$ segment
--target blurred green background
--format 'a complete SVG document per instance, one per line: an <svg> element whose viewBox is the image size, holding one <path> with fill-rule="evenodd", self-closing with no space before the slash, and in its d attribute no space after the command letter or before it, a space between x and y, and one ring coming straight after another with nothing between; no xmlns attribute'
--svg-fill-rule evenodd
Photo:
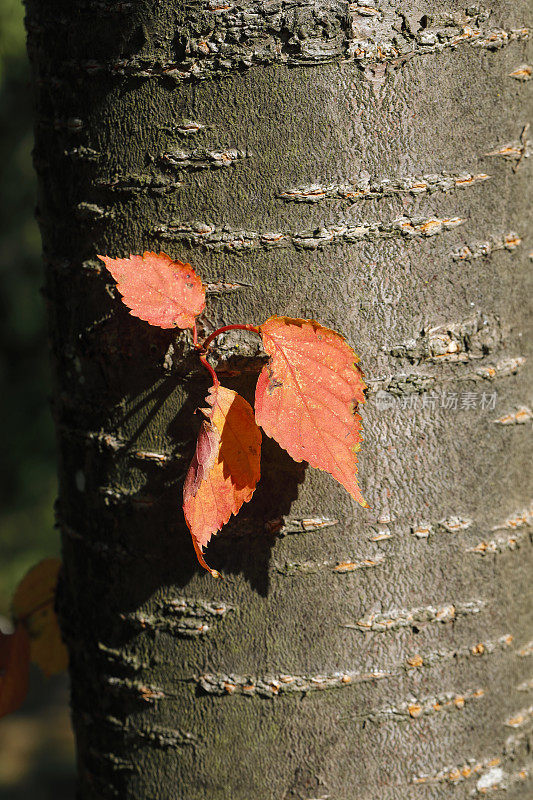
<svg viewBox="0 0 533 800"><path fill-rule="evenodd" d="M53 507L56 491L54 436L48 399L50 391L44 300L40 292L42 281L39 231L33 215L36 199L36 180L32 165L32 104L23 20L24 11L20 0L0 0L0 396L3 437L0 484L0 618L9 616L10 599L14 588L26 571L42 558L59 553L59 539L53 523ZM46 681L36 668L32 673L29 696L21 711L0 720L0 800L67 800L74 797L73 744L69 718L67 681L64 675Z"/></svg>
<svg viewBox="0 0 533 800"><path fill-rule="evenodd" d="M6 614L14 585L29 567L45 556L58 553L58 536L53 527L53 503L56 491L54 456L54 439L48 399L49 381L44 300L41 294L42 274L39 231L34 218L36 183L31 157L33 141L32 124L32 105L23 21L23 8L20 0L0 0L0 314L0 339L1 343L0 380L1 415L4 441L0 481L1 510L0 525L0 614Z"/></svg>

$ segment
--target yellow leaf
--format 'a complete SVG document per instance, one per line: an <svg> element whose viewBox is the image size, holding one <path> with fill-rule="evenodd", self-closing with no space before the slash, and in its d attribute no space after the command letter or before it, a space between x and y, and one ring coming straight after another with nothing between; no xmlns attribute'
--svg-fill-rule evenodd
<svg viewBox="0 0 533 800"><path fill-rule="evenodd" d="M16 621L23 624L27 630L30 641L30 657L32 662L38 665L47 677L65 670L68 664L68 654L62 639L54 607L56 589L61 561L55 558L50 558L42 561L30 570L18 585L12 603L13 614Z"/></svg>

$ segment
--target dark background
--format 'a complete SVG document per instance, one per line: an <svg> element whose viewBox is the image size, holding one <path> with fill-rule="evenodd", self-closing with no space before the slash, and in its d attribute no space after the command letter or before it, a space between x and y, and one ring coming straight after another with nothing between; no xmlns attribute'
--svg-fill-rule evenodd
<svg viewBox="0 0 533 800"><path fill-rule="evenodd" d="M13 589L27 570L42 558L59 554L59 537L54 527L53 506L56 490L54 438L49 402L49 376L46 337L46 308L40 289L42 282L39 232L34 217L36 198L36 182L32 164L32 105L23 21L24 11L20 0L0 0L0 394L2 435L0 489L0 627L6 626ZM36 669L32 672L29 698L18 713L0 720L0 800L59 800L73 797L73 745L70 727L66 678L62 676L46 681Z"/></svg>

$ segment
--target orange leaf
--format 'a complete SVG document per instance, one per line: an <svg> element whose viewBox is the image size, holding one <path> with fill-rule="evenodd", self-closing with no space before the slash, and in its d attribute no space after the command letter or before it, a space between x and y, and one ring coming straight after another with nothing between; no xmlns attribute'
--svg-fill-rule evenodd
<svg viewBox="0 0 533 800"><path fill-rule="evenodd" d="M244 503L251 499L260 476L260 457L261 433L255 422L252 407L236 392L215 384L210 390L206 400L210 408L202 409L207 418L202 424L195 453L185 480L183 494L183 507L186 521L192 536L194 547L200 564L218 578L219 573L208 567L203 558L202 551L211 538L229 519L232 514L236 514Z"/></svg>
<svg viewBox="0 0 533 800"><path fill-rule="evenodd" d="M164 253L145 252L142 256L134 255L124 259L114 259L104 256L97 256L103 261L117 283L117 289L122 295L124 303L133 315L162 328L190 328L194 326L196 316L202 312L205 307L205 288L190 264L174 261Z"/></svg>
<svg viewBox="0 0 533 800"><path fill-rule="evenodd" d="M0 717L11 713L19 708L27 695L30 654L30 647L27 633L23 625L18 625L13 634L4 634L0 632Z"/></svg>
<svg viewBox="0 0 533 800"><path fill-rule="evenodd" d="M273 438L297 461L306 461L312 466L328 472L346 488L353 498L363 506L368 507L361 494L357 481L357 453L361 440L361 417L357 412L358 404L365 401L363 374L357 366L358 358L342 336L314 321L273 316L260 327L265 350L272 357L259 376L256 391L255 406L256 420L268 436Z"/></svg>
<svg viewBox="0 0 533 800"><path fill-rule="evenodd" d="M28 631L30 643L30 657L32 662L38 665L47 677L65 670L68 664L68 654L62 639L54 607L56 588L61 562L58 558L50 558L42 561L30 570L18 585L12 603L14 617L18 624L23 624Z"/></svg>

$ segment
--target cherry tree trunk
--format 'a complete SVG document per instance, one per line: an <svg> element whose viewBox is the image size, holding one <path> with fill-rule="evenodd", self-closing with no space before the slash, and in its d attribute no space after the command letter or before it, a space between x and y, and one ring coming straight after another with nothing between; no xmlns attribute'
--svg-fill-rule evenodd
<svg viewBox="0 0 533 800"><path fill-rule="evenodd" d="M28 41L34 76L37 171L55 388L53 404L59 443L60 494L56 508L65 565L58 606L71 659L73 721L77 739L80 800L369 800L463 798L503 791L507 800L528 797L531 790L531 564L527 374L528 174L527 81L531 74L525 0L489 0L488 9L426 0L365 6L340 0L195 0L185 3L168 0L27 0ZM181 486L194 449L209 378L195 358L189 334L158 330L128 314L96 253L116 256L160 250L194 265L208 286L208 305L200 323L205 334L227 323L260 323L272 314L312 318L343 333L359 355L369 385L360 462L361 485L371 510L359 508L329 476L296 463L264 436L261 483L253 499L210 545L205 558L225 576L216 581L198 566L181 511ZM239 330L218 339L212 356L222 383L251 398L265 355L253 336Z"/></svg>

